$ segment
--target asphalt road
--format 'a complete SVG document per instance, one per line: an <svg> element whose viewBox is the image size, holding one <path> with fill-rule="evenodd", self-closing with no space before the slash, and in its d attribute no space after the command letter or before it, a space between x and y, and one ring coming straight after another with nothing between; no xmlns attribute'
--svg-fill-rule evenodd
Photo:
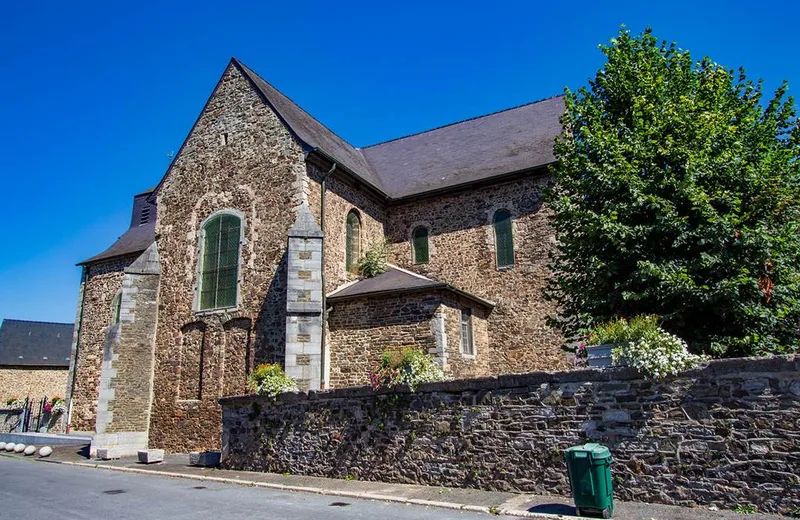
<svg viewBox="0 0 800 520"><path fill-rule="evenodd" d="M0 519L29 520L67 520L80 519L103 520L135 520L270 519L303 520L319 519L422 520L428 519L489 520L490 515L435 508L290 492L148 475L133 474L0 457Z"/></svg>

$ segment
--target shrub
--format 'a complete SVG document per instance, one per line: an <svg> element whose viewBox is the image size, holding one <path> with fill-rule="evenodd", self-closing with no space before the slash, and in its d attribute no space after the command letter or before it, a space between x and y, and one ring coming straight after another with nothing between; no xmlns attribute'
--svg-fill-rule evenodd
<svg viewBox="0 0 800 520"><path fill-rule="evenodd" d="M640 372L648 379L660 379L669 375L675 375L682 371L692 368L702 362L706 361L709 357L690 354L686 342L676 336L657 327L653 329L647 328L638 339L631 339L612 350L612 359L615 364L623 361Z"/></svg>
<svg viewBox="0 0 800 520"><path fill-rule="evenodd" d="M275 398L279 393L299 391L294 379L288 376L284 371L280 365L267 363L258 365L248 378L248 386L251 391L260 395L265 395Z"/></svg>
<svg viewBox="0 0 800 520"><path fill-rule="evenodd" d="M608 322L597 325L590 331L588 340L590 345L611 344L618 344L641 340L646 334L651 334L659 330L658 317L654 315L640 315L634 317L629 320L625 318L616 318Z"/></svg>
<svg viewBox="0 0 800 520"><path fill-rule="evenodd" d="M373 390L393 388L399 385L407 385L413 392L421 383L447 380L440 366L435 363L431 357L418 348L409 346L401 351L387 351L382 354L378 367L373 370L369 377Z"/></svg>
<svg viewBox="0 0 800 520"><path fill-rule="evenodd" d="M385 239L381 241L373 243L366 252L364 256L358 263L358 272L363 276L369 278L382 274L388 270L388 249L389 241Z"/></svg>

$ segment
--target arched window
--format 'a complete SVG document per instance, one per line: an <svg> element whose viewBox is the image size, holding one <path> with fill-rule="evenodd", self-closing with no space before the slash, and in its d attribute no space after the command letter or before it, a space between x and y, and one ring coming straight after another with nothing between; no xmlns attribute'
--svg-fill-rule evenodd
<svg viewBox="0 0 800 520"><path fill-rule="evenodd" d="M120 322L121 306L121 298L122 294L120 290L115 296L112 301L112 313L111 324L114 325Z"/></svg>
<svg viewBox="0 0 800 520"><path fill-rule="evenodd" d="M234 307L237 302L237 289L241 234L241 218L231 213L221 213L210 218L203 226L202 233L200 292L199 310Z"/></svg>
<svg viewBox="0 0 800 520"><path fill-rule="evenodd" d="M347 214L346 227L346 268L348 272L354 272L361 254L361 221L357 210L352 210Z"/></svg>
<svg viewBox="0 0 800 520"><path fill-rule="evenodd" d="M515 262L511 214L508 210L503 209L497 211L494 215L493 222L496 252L496 263L497 267L502 267L513 266Z"/></svg>
<svg viewBox="0 0 800 520"><path fill-rule="evenodd" d="M423 226L419 226L413 230L412 237L412 244L414 263L418 264L427 263L429 260L429 232L427 228Z"/></svg>

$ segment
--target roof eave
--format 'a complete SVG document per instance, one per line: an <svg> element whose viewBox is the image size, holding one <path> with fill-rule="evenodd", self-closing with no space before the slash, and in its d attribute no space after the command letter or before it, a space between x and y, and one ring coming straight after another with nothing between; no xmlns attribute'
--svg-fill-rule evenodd
<svg viewBox="0 0 800 520"><path fill-rule="evenodd" d="M356 173L326 152L318 147L310 148L307 154L307 159L322 161L324 166L329 166L336 162L338 171L342 171L347 174L350 179L370 191L381 200L385 202L393 201L391 197L379 188L368 181L362 176Z"/></svg>
<svg viewBox="0 0 800 520"><path fill-rule="evenodd" d="M351 295L337 296L333 293L325 298L329 303L333 304L345 301L376 297L400 294L406 294L418 292L425 292L441 290L452 292L460 296L475 302L489 309L493 309L497 303L479 297L456 288L449 284L443 283L439 283L434 285L406 288L390 289L355 295Z"/></svg>

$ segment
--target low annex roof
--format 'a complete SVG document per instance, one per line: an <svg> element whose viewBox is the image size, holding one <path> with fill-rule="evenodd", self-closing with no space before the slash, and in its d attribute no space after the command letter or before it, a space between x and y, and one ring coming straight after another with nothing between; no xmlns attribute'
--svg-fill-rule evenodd
<svg viewBox="0 0 800 520"><path fill-rule="evenodd" d="M0 328L0 367L6 366L69 367L74 324L4 319Z"/></svg>
<svg viewBox="0 0 800 520"><path fill-rule="evenodd" d="M493 178L502 175L540 168L554 161L553 146L556 138L561 132L560 118L565 108L563 96L557 96L359 149L338 136L257 74L234 58L234 62L256 87L293 133L311 150L317 150L343 165L362 180L390 198L397 199Z"/></svg>
<svg viewBox="0 0 800 520"><path fill-rule="evenodd" d="M436 281L421 275L407 271L396 266L390 265L387 271L374 277L361 279L353 283L343 286L327 295L327 301L331 303L358 298L413 292L424 292L438 290L449 291L474 301L485 307L493 308L495 303L458 289L446 283Z"/></svg>

